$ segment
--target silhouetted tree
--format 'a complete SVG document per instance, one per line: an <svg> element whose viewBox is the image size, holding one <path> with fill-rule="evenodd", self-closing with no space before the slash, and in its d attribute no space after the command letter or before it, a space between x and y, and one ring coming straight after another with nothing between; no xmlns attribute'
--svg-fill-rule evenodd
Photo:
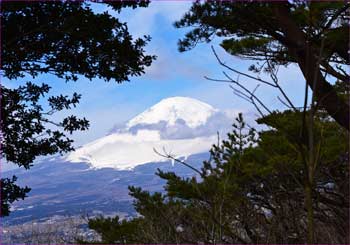
<svg viewBox="0 0 350 245"><path fill-rule="evenodd" d="M66 134L79 130L86 130L90 126L86 118L80 119L73 115L69 116L58 122L51 119L53 114L59 111L68 110L76 106L79 102L81 95L74 93L71 97L62 95L56 96L49 96L50 85L44 84L39 85L40 74L50 74L68 81L76 81L79 75L84 76L90 79L99 78L108 81L114 80L118 83L129 81L130 77L143 75L145 67L150 66L155 56L145 54L144 46L151 40L149 36L133 39L128 30L127 24L121 22L107 12L98 14L92 10L88 2L64 1L28 2L1 2L1 68L2 76L10 80L25 81L36 78L35 82L28 82L17 88L11 89L1 85L1 155L4 160L29 169L36 157L67 152L73 150L72 141ZM24 198L29 191L29 187L21 188L15 184L16 176L11 179L1 179L1 216L8 215L10 204L16 200ZM119 13L124 7L148 7L148 1L136 1L130 2L119 1L105 3ZM48 98L44 104L44 97Z"/></svg>
<svg viewBox="0 0 350 245"><path fill-rule="evenodd" d="M330 81L336 79L343 84L350 82L350 78L345 67L350 64L349 55L349 12L350 4L346 2L318 2L301 0L299 1L272 2L262 1L252 1L234 2L226 1L204 2L196 1L192 6L189 12L185 14L183 18L174 25L178 27L193 27L186 35L185 38L179 41L179 50L183 51L191 49L199 42L209 42L216 36L223 39L221 46L230 54L246 59L257 60L257 64L251 66L250 70L255 72L268 71L272 68L267 66L267 60L270 66L286 65L293 63L298 65L310 89L312 89L319 107L323 108L343 127L349 130L350 125L349 114L349 102L341 97Z"/></svg>

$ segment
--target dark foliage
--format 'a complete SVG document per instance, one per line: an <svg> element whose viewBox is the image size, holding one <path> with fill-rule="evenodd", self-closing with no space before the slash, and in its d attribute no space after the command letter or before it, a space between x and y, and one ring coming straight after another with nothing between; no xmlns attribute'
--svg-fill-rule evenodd
<svg viewBox="0 0 350 245"><path fill-rule="evenodd" d="M48 117L56 112L74 107L79 103L80 95L74 93L71 99L66 96L52 96L48 98L50 109L44 111L42 106L38 101L49 92L50 87L44 83L40 86L28 82L25 86L21 86L17 89L12 89L2 88L2 95L1 120L3 131L3 142L2 153L6 160L15 163L28 169L36 157L67 152L74 149L71 145L72 141L64 134L64 131L71 133L77 130L85 130L89 128L89 123L85 118L79 119L74 116L70 116L62 120L62 122L52 122ZM48 127L49 123L59 129L53 129L53 127Z"/></svg>
<svg viewBox="0 0 350 245"><path fill-rule="evenodd" d="M128 81L130 76L141 75L145 67L150 65L153 57L144 54L143 48L150 38L146 37L133 40L128 31L126 23L122 23L107 13L95 14L85 2L56 2L23 2L3 3L2 8L2 19L1 26L3 39L2 44L2 68L9 79L16 79L28 74L34 77L41 73L50 73L67 80L77 80L79 74L91 79L97 77L102 78L108 81L112 79L118 82Z"/></svg>
<svg viewBox="0 0 350 245"><path fill-rule="evenodd" d="M227 52L240 58L256 60L258 62L249 69L256 72L270 72L266 64L267 59L272 66L296 63L303 74L307 83L314 93L319 106L325 109L340 125L349 130L350 121L349 117L350 113L348 101L342 98L331 83L330 76L345 84L349 82L350 78L343 67L350 64L349 55L349 14L350 4L342 2L286 1L284 3L263 1L247 1L235 2L225 1L203 2L197 1L179 22L174 25L179 28L188 27L192 28L179 43L180 52L191 49L201 42L210 42L215 36L223 39L221 45Z"/></svg>
<svg viewBox="0 0 350 245"><path fill-rule="evenodd" d="M73 115L67 117L59 121L52 120L52 115L58 112L76 107L82 95L75 93L70 97L65 95L49 96L50 86L39 81L38 76L42 74L51 74L66 81L76 81L80 75L91 79L100 78L106 81L114 80L119 83L129 81L130 77L142 75L146 67L151 65L154 56L145 54L144 47L150 39L149 36L133 39L129 32L126 24L107 13L97 14L90 8L89 3L81 1L70 1L16 2L1 2L1 45L1 66L2 76L10 80L28 81L30 77L37 80L13 89L1 86L1 154L4 161L11 162L23 167L29 169L36 157L68 152L73 150L72 141L67 135L76 131L87 130L90 123L84 118L80 119ZM5 179L1 181L2 202L1 215L9 215L9 204L18 199L23 199L30 188L22 188L15 185L16 177L11 180ZM119 12L126 7L148 7L148 1L137 1L131 2L118 1L107 3L110 7ZM104 0L98 3L105 4Z"/></svg>
<svg viewBox="0 0 350 245"><path fill-rule="evenodd" d="M11 179L7 178L3 178L0 180L1 182L1 215L4 216L8 216L10 212L10 204L18 200L23 199L27 196L26 195L30 190L31 189L27 187L23 188L15 184L16 180L18 179L14 175Z"/></svg>

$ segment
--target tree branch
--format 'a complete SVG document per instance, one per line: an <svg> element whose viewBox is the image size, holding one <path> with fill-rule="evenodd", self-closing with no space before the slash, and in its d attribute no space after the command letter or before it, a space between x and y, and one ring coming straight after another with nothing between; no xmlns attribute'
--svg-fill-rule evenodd
<svg viewBox="0 0 350 245"><path fill-rule="evenodd" d="M164 154L159 153L154 147L153 150L153 151L160 156L164 157L165 158L170 159L179 163L191 169L197 173L202 177L204 177L202 172L201 172L197 169L193 167L184 161L182 160L180 160L176 158L172 155L171 154L166 152L164 148L163 147Z"/></svg>
<svg viewBox="0 0 350 245"><path fill-rule="evenodd" d="M213 52L220 65L221 65L226 68L240 75L242 75L249 78L257 81L268 85L274 87L276 87L276 85L267 81L261 79L239 71L227 65L223 62L221 60L218 56L213 46L211 46Z"/></svg>

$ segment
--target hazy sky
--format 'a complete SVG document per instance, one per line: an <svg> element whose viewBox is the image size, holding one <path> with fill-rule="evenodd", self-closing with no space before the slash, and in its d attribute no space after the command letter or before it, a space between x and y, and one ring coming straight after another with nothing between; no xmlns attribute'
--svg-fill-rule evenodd
<svg viewBox="0 0 350 245"><path fill-rule="evenodd" d="M177 47L177 41L184 36L187 30L173 28L173 22L180 19L192 3L181 1L176 2L164 1L159 2L152 2L148 8L131 9L123 10L122 14L118 15L121 20L127 22L131 33L136 37L148 34L153 38L146 48L147 52L158 56L157 60L146 70L146 74L137 78L132 78L130 82L119 84L112 82L107 83L95 78L92 82L82 77L76 82L67 83L50 75L44 75L35 80L39 83L45 82L51 85L53 94L71 94L75 91L82 94L82 100L78 107L68 113L83 116L90 120L91 126L89 132L76 133L73 137L76 141L77 146L105 135L115 124L121 124L164 98L175 96L187 96L201 100L219 109L229 109L235 111L254 112L254 108L249 103L234 95L227 84L221 84L205 80L204 75L216 78L223 78L222 69L216 60L210 49L211 44L217 49L219 56L234 68L246 72L251 61L242 60L228 55L218 45L220 40L216 40L210 44L200 44L193 50L183 53L179 53ZM297 66L290 66L286 69L281 69L279 76L282 85L293 100L301 102L303 97L303 81ZM276 97L276 92L271 88L265 88L261 86L257 93L271 107L277 108L282 106ZM109 10L103 4L94 4L93 8L96 12ZM4 85L15 87L24 82L18 82L3 80ZM255 82L241 78L241 81L251 87L255 87ZM68 114L65 112L56 116L58 118Z"/></svg>

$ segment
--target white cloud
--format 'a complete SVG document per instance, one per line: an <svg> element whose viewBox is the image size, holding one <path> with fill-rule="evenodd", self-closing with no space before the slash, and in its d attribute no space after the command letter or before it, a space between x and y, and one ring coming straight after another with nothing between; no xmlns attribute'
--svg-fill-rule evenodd
<svg viewBox="0 0 350 245"><path fill-rule="evenodd" d="M122 20L127 21L129 29L134 36L152 35L155 31L163 25L171 25L174 21L178 20L182 17L184 13L188 11L191 5L191 1L168 1L164 2L160 1L154 1L146 8L139 8L132 10L123 11L120 17ZM156 21L157 17L161 17L166 22L162 23L157 23Z"/></svg>
<svg viewBox="0 0 350 245"><path fill-rule="evenodd" d="M158 47L154 53L157 55L157 59L154 61L150 67L146 68L146 72L143 78L164 81L171 79L177 78L184 77L188 79L197 80L202 79L207 72L206 68L198 64L199 58L194 55L191 60L176 51L172 51L171 48L176 49L176 46L170 47L166 43L165 41L158 41L158 43L152 45Z"/></svg>

